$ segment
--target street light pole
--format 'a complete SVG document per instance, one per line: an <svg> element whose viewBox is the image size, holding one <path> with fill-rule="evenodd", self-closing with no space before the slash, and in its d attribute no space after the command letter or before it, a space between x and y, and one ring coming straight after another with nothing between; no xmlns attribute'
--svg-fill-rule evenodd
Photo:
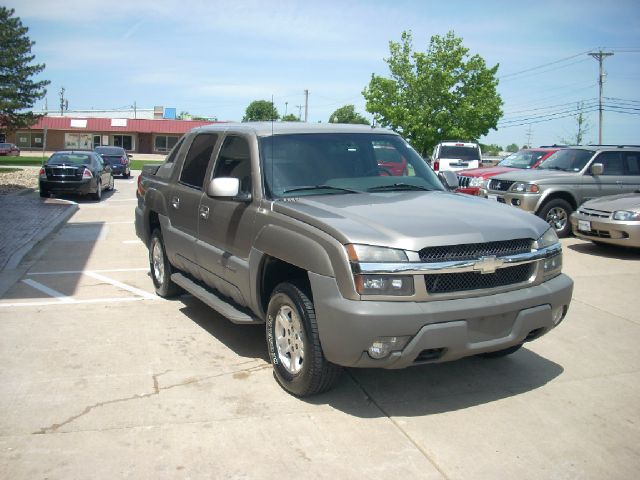
<svg viewBox="0 0 640 480"><path fill-rule="evenodd" d="M603 143L602 132L603 134L603 92L604 74L603 62L604 58L614 55L613 53L606 53L601 50L601 51L594 53L589 53L589 55L598 60L599 64L599 138L598 143L601 144Z"/></svg>

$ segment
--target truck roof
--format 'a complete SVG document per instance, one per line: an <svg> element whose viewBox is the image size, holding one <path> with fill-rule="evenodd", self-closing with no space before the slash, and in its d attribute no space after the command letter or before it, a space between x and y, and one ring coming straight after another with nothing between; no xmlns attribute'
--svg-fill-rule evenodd
<svg viewBox="0 0 640 480"><path fill-rule="evenodd" d="M264 136L288 134L331 133L368 133L396 135L396 133L388 129L364 125L346 124L322 123L286 122L277 122L253 122L231 123L220 123L203 126L196 129L199 132L221 132L230 131L252 133L258 136Z"/></svg>

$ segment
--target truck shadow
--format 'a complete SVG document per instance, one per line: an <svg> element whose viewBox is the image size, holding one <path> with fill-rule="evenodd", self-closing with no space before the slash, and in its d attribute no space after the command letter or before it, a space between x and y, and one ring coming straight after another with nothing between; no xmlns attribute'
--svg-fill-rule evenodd
<svg viewBox="0 0 640 480"><path fill-rule="evenodd" d="M399 370L365 369L346 368L334 389L323 394L299 400L312 405L328 405L350 415L363 418L375 418L391 416L422 416L458 410L489 403L537 389L558 377L564 371L561 366L523 347L516 353L504 358L492 359L472 357L448 363L425 365ZM184 304L181 312L240 357L256 359L269 363L263 325L235 325L195 298L185 294L177 300ZM289 394L282 390L283 395Z"/></svg>
<svg viewBox="0 0 640 480"><path fill-rule="evenodd" d="M640 261L640 249L635 249L602 244L600 245L585 241L584 243L579 243L568 245L564 247L579 253L606 258L623 260Z"/></svg>

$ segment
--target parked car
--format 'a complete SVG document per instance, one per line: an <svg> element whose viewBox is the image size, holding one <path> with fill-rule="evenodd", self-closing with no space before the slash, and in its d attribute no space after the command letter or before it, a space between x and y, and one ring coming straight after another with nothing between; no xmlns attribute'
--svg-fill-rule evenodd
<svg viewBox="0 0 640 480"><path fill-rule="evenodd" d="M620 146L590 145L592 146L573 147L559 150L541 164L537 169L529 171L514 171L491 178L481 192L481 196L517 207L536 214L551 224L560 237L567 237L571 232L570 215L584 202L591 199L615 194L630 193L640 189L640 146Z"/></svg>
<svg viewBox="0 0 640 480"><path fill-rule="evenodd" d="M590 240L597 244L608 244L640 248L640 191L635 193L609 196L603 197L585 202L571 216L571 224L574 235L585 240Z"/></svg>
<svg viewBox="0 0 640 480"><path fill-rule="evenodd" d="M20 156L20 149L15 144L9 143L0 143L0 156Z"/></svg>
<svg viewBox="0 0 640 480"><path fill-rule="evenodd" d="M405 157L400 154L396 149L382 142L380 142L373 146L374 155L378 165L384 174L385 170L390 176L402 176L407 174L408 163Z"/></svg>
<svg viewBox="0 0 640 480"><path fill-rule="evenodd" d="M300 397L328 390L339 378L340 366L395 369L430 363L440 363L474 355L497 357L510 354L559 325L570 305L573 283L562 271L562 247L554 230L540 219L519 210L469 196L447 192L432 169L395 131L358 125L252 122L216 124L192 130L183 136L162 165L147 165L142 169L135 219L136 233L147 246L151 278L158 296L175 296L185 290L238 325L265 323L265 339L276 379L288 391ZM394 176L379 163L375 150L392 149L409 163L405 176ZM456 179L454 172L441 172L444 178Z"/></svg>
<svg viewBox="0 0 640 480"><path fill-rule="evenodd" d="M523 149L510 155L493 167L489 167L463 170L458 172L458 181L459 185L458 192L473 195L479 195L480 189L486 180L491 177L518 169L534 169L550 156L558 150L558 148L537 148L533 149Z"/></svg>
<svg viewBox="0 0 640 480"><path fill-rule="evenodd" d="M122 175L123 178L129 178L130 174L130 160L129 156L124 148L111 146L98 146L93 150L102 156L103 160L111 166L114 175Z"/></svg>
<svg viewBox="0 0 640 480"><path fill-rule="evenodd" d="M47 197L51 194L69 194L92 195L95 200L101 200L103 190L112 190L114 186L114 179L111 166L105 163L100 155L91 151L60 151L54 153L40 170L39 175L40 197Z"/></svg>
<svg viewBox="0 0 640 480"><path fill-rule="evenodd" d="M432 167L436 172L449 170L456 171L472 168L479 168L481 164L481 150L479 144L475 143L465 142L446 141L438 144L435 148L432 157Z"/></svg>

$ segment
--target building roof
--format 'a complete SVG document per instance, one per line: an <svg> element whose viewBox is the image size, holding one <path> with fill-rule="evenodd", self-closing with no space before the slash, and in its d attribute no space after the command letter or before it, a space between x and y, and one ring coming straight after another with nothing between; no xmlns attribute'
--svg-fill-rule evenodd
<svg viewBox="0 0 640 480"><path fill-rule="evenodd" d="M95 133L106 132L125 132L171 134L177 134L181 135L194 128L221 122L185 120L172 120L160 119L156 120L142 119L89 118L63 117L44 116L40 118L36 124L31 127L31 129L42 130L46 128L50 130L75 131L81 132L83 131Z"/></svg>

